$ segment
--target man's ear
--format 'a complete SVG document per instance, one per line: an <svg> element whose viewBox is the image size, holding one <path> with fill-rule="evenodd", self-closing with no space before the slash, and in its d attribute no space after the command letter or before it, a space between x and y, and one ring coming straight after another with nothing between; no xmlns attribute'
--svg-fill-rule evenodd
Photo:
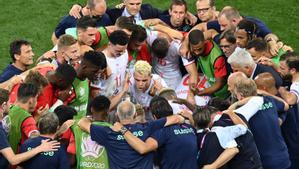
<svg viewBox="0 0 299 169"><path fill-rule="evenodd" d="M232 19L232 21L230 21L234 24L233 25L237 26L238 25L237 20L238 19Z"/></svg>
<svg viewBox="0 0 299 169"><path fill-rule="evenodd" d="M295 74L296 73L296 69L295 68L291 68L290 70L290 74Z"/></svg>
<svg viewBox="0 0 299 169"><path fill-rule="evenodd" d="M18 54L14 54L15 61L16 60L20 60L20 55Z"/></svg>

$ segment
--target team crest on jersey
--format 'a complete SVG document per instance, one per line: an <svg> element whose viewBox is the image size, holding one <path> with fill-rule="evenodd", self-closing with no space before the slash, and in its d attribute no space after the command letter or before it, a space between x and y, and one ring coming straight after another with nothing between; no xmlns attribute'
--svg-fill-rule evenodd
<svg viewBox="0 0 299 169"><path fill-rule="evenodd" d="M91 140L91 137L89 136L85 137L82 138L81 147L81 156L84 157L97 158L101 156L104 151L104 147Z"/></svg>

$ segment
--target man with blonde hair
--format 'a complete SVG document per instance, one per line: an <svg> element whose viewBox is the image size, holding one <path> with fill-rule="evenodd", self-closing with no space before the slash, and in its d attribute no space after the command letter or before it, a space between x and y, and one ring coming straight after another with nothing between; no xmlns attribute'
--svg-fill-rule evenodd
<svg viewBox="0 0 299 169"><path fill-rule="evenodd" d="M154 74L150 73L152 72L152 67L148 62L144 61L137 61L134 66L134 70L132 78L129 80L131 81L130 92L131 97L134 98L135 101L140 104L144 107L146 112L149 106L150 101L154 95L156 95L160 91L167 86L165 82L159 75ZM148 115L148 113L146 113L146 119L150 118L151 120L151 115Z"/></svg>

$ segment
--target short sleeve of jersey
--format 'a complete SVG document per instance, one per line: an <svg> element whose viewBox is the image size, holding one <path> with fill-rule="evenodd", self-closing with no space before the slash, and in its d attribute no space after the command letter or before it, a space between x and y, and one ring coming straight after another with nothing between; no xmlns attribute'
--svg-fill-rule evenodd
<svg viewBox="0 0 299 169"><path fill-rule="evenodd" d="M299 103L299 83L294 82L294 84L293 82L290 88L290 92L296 95L297 99L297 103Z"/></svg>
<svg viewBox="0 0 299 169"><path fill-rule="evenodd" d="M183 57L181 57L182 61L184 66L187 66L193 63L194 63L195 60L190 58L191 59L187 59Z"/></svg>
<svg viewBox="0 0 299 169"><path fill-rule="evenodd" d="M27 136L25 137L30 137L31 133L35 131L38 131L38 128L37 128L35 119L31 116L31 117L26 118L23 122L21 126L21 127L22 132Z"/></svg>
<svg viewBox="0 0 299 169"><path fill-rule="evenodd" d="M11 146L9 144L7 138L7 137L3 129L1 127L0 129L0 150L4 149Z"/></svg>
<svg viewBox="0 0 299 169"><path fill-rule="evenodd" d="M146 39L148 44L151 46L153 42L158 36L158 32L156 31L147 31L147 39Z"/></svg>
<svg viewBox="0 0 299 169"><path fill-rule="evenodd" d="M174 50L175 48L175 53L176 55L180 55L180 54L179 50L182 44L181 42L177 40L173 40L171 43L171 45L173 45Z"/></svg>
<svg viewBox="0 0 299 169"><path fill-rule="evenodd" d="M151 134L156 131L164 127L164 126L166 122L166 118L163 118L159 119L149 123L149 134Z"/></svg>
<svg viewBox="0 0 299 169"><path fill-rule="evenodd" d="M110 129L109 127L106 127L95 125L92 124L90 128L90 132L91 138L92 140L97 142L99 144L105 146L107 144L106 141L108 134L108 133Z"/></svg>
<svg viewBox="0 0 299 169"><path fill-rule="evenodd" d="M220 57L215 61L214 66L214 75L216 78L223 77L227 76L227 72L225 59L224 57Z"/></svg>

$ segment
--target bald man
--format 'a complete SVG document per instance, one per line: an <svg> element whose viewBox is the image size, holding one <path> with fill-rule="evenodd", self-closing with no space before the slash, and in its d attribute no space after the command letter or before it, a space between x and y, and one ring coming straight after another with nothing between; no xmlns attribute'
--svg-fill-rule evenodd
<svg viewBox="0 0 299 169"><path fill-rule="evenodd" d="M284 103L284 105L288 107L288 105L283 99L278 96L279 95L278 90L275 85L275 80L272 74L268 73L262 73L257 76L254 80L257 86L258 92L258 94L268 96L270 96L279 101ZM283 111L282 112L278 112L279 120L279 124L282 125L282 124L285 120L287 115L287 113Z"/></svg>
<svg viewBox="0 0 299 169"><path fill-rule="evenodd" d="M235 103L233 102L237 101L236 96L235 97L233 90L234 92L235 85L237 82L238 81L242 79L247 79L247 76L242 72L237 72L230 74L227 81L228 89L230 91L231 95L229 99L231 103Z"/></svg>
<svg viewBox="0 0 299 169"><path fill-rule="evenodd" d="M267 92L273 95L277 95L278 93L278 91L275 85L275 80L272 74L271 74L267 72L268 73L262 73L257 76L254 80L257 86L257 89L266 91Z"/></svg>

